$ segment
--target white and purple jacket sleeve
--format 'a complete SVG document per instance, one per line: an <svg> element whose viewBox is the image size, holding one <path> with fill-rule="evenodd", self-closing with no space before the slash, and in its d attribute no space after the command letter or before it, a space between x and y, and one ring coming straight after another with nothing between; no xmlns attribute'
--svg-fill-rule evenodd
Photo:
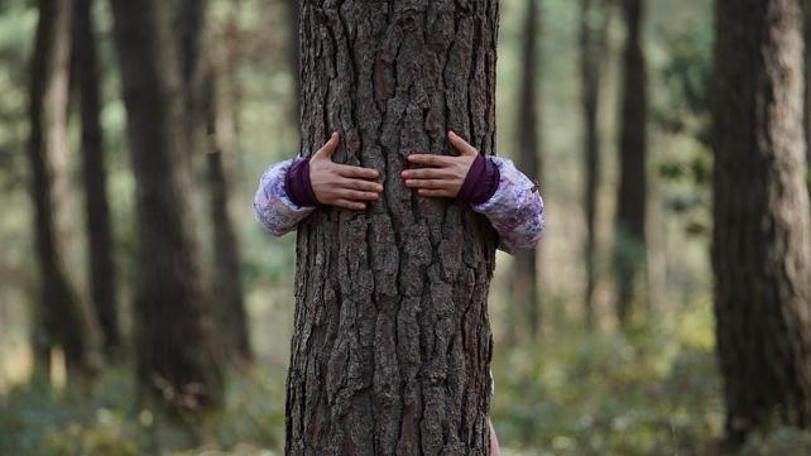
<svg viewBox="0 0 811 456"><path fill-rule="evenodd" d="M544 230L544 204L538 186L525 175L517 169L511 160L501 157L492 156L488 158L498 166L500 177L498 187L494 194L484 203L472 206L473 210L486 216L500 236L500 243L499 248L509 253L514 253L519 250L534 248L541 238Z"/></svg>
<svg viewBox="0 0 811 456"><path fill-rule="evenodd" d="M254 198L254 208L257 221L274 236L281 236L296 229L297 225L314 211L315 207L299 206L292 201L286 189L286 176L291 166L302 158L284 160L272 166L264 172L260 179L258 188Z"/></svg>
<svg viewBox="0 0 811 456"><path fill-rule="evenodd" d="M510 160L502 157L489 157L499 169L499 182L495 193L484 203L471 206L473 210L486 216L500 236L499 248L509 253L513 253L519 250L534 248L542 236L544 228L544 205L537 185L517 169ZM296 229L297 225L314 211L315 207L300 206L293 202L286 188L287 173L299 158L286 160L272 166L262 174L254 200L256 218L262 226L275 236L281 236Z"/></svg>

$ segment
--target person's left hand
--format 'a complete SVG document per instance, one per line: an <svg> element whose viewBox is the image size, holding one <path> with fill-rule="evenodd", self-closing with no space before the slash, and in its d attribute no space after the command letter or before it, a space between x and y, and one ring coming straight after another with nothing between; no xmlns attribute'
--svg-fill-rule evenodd
<svg viewBox="0 0 811 456"><path fill-rule="evenodd" d="M479 153L473 146L451 131L448 136L452 146L460 152L460 156L448 156L428 154L413 154L408 156L408 161L414 164L426 167L422 168L405 170L401 174L406 186L417 189L419 196L435 197L456 198L464 182L470 168Z"/></svg>

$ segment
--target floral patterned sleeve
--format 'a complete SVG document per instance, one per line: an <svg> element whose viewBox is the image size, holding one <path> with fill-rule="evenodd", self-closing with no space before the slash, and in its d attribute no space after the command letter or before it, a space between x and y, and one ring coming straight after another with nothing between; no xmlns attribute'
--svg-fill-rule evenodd
<svg viewBox="0 0 811 456"><path fill-rule="evenodd" d="M492 197L484 203L472 206L473 210L486 216L500 236L500 243L499 248L509 253L514 253L519 250L534 248L541 238L544 230L544 204L538 186L516 168L512 161L505 157L488 157L498 166L500 177L498 187Z"/></svg>
<svg viewBox="0 0 811 456"><path fill-rule="evenodd" d="M299 206L292 201L286 189L286 176L291 167L301 158L286 160L271 166L262 174L254 199L254 208L257 221L274 236L281 236L296 229L297 225L314 211L315 207Z"/></svg>

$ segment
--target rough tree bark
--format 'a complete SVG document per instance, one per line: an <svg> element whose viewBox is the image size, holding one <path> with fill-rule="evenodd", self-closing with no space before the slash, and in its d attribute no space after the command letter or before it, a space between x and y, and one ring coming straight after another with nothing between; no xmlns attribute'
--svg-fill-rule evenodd
<svg viewBox="0 0 811 456"><path fill-rule="evenodd" d="M106 180L105 151L103 133L100 121L101 113L100 87L92 15L92 0L75 0L72 67L81 110L81 144L84 186L86 202L86 228L89 244L89 250L92 297L103 338L103 345L108 358L114 358L121 343L118 321L118 309L115 282L115 267L113 257L113 242Z"/></svg>
<svg viewBox="0 0 811 456"><path fill-rule="evenodd" d="M136 181L136 205L139 229L139 275L135 303L137 323L137 372L141 394L157 393L170 400L170 406L180 410L193 412L221 404L223 386L222 371L213 332L214 314L202 283L199 245L188 195L191 185L187 137L184 131L184 108L181 96L181 82L170 25L169 3L158 0L112 0L115 38L120 63L125 103L128 115L128 135L132 162Z"/></svg>
<svg viewBox="0 0 811 456"><path fill-rule="evenodd" d="M538 131L538 93L536 89L538 84L537 71L538 61L537 36L540 24L538 0L527 0L527 9L524 26L521 57L522 64L521 85L517 102L518 110L517 136L518 140L517 165L532 181L538 182L541 168L540 151L540 143ZM541 328L541 312L539 298L539 269L537 263L537 251L534 249L517 253L514 258L514 273L512 279L513 302L519 309L523 309L522 317L514 322L518 325L524 321L531 340L536 338Z"/></svg>
<svg viewBox="0 0 811 456"><path fill-rule="evenodd" d="M793 0L717 0L716 5L716 24L713 139L715 151L713 265L716 282L715 295L716 330L726 406L726 432L732 443L741 443L750 432L777 419L789 424L806 427L811 424L811 317L808 304L811 300L811 250L808 194L804 180L806 166L804 152L802 100L802 43L798 3Z"/></svg>
<svg viewBox="0 0 811 456"><path fill-rule="evenodd" d="M178 12L183 74L183 93L186 109L186 122L191 149L197 149L199 133L205 133L207 176L209 187L209 214L211 218L214 252L214 263L211 269L211 292L222 331L220 336L223 340L225 353L229 360L239 364L252 362L253 356L249 335L240 268L240 251L233 214L233 201L237 146L233 111L228 99L230 94L222 77L223 66L218 56L218 49L209 36L207 23L208 0L182 0Z"/></svg>
<svg viewBox="0 0 811 456"><path fill-rule="evenodd" d="M384 175L384 197L363 214L322 208L300 225L298 233L295 324L287 388L286 423L286 453L293 455L339 454L366 455L413 454L488 455L489 364L493 347L487 311L487 293L494 266L495 233L486 220L466 208L420 197L403 187L400 176L407 154L417 151L451 155L446 133L449 128L468 138L483 154L493 154L495 130L495 80L498 1L478 0L462 3L448 0L323 2L308 0L301 2L302 150L305 157L318 149L334 129L343 133L336 161L376 168Z"/></svg>
<svg viewBox="0 0 811 456"><path fill-rule="evenodd" d="M94 315L88 303L82 300L71 275L67 257L67 232L71 215L66 200L70 192L70 172L68 152L67 115L73 2L69 0L38 0L39 16L31 73L30 102L30 139L28 153L32 174L32 194L35 211L34 225L36 251L41 275L41 308L37 313L44 331L38 331L42 338L34 343L38 369L47 372L48 352L53 346L60 345L64 351L70 380L85 380L91 378L100 366L98 330Z"/></svg>
<svg viewBox="0 0 811 456"><path fill-rule="evenodd" d="M587 327L594 328L596 324L593 297L596 280L596 237L597 193L599 185L599 174L601 159L601 138L599 120L603 71L607 52L607 33L610 15L605 0L580 0L580 29L579 34L581 82L581 97L584 126L584 137L583 144L584 150L586 182L584 197L584 203L587 235L584 255L586 268L585 305L585 319Z"/></svg>
<svg viewBox="0 0 811 456"><path fill-rule="evenodd" d="M647 84L646 65L643 51L641 30L644 13L644 0L621 0L627 32L623 60L623 76L621 100L622 108L619 150L620 166L620 179L617 204L615 259L614 266L617 284L617 316L623 326L627 326L631 316L635 287L646 276L646 242L645 233L647 186L646 181L647 115Z"/></svg>

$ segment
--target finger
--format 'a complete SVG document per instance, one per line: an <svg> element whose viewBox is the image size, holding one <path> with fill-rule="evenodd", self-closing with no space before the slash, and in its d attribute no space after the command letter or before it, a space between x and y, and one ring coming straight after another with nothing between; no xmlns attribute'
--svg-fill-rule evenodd
<svg viewBox="0 0 811 456"><path fill-rule="evenodd" d="M402 177L408 179L433 179L445 177L445 173L441 169L433 168L422 168L420 169L414 169L406 170L401 173Z"/></svg>
<svg viewBox="0 0 811 456"><path fill-rule="evenodd" d="M350 178L375 179L379 176L379 172L376 170L371 168L367 168L345 165L337 165L337 171L340 176Z"/></svg>
<svg viewBox="0 0 811 456"><path fill-rule="evenodd" d="M334 206L346 209L352 210L361 211L366 209L366 204L362 202L348 200L346 199L337 199L333 204Z"/></svg>
<svg viewBox="0 0 811 456"><path fill-rule="evenodd" d="M450 131L448 135L450 141L453 147L460 152L461 155L470 156L478 155L479 152L471 145L459 136L454 132Z"/></svg>
<svg viewBox="0 0 811 456"><path fill-rule="evenodd" d="M449 198L454 196L449 190L439 189L424 189L420 188L422 189L418 189L418 193L420 196L431 197L440 197Z"/></svg>
<svg viewBox="0 0 811 456"><path fill-rule="evenodd" d="M438 179L410 179L405 181L406 186L412 188L435 189L445 189L449 187L449 183L447 181Z"/></svg>
<svg viewBox="0 0 811 456"><path fill-rule="evenodd" d="M418 164L426 166L440 167L447 166L453 163L451 157L444 156L431 154L412 154L408 156L408 160L412 163Z"/></svg>
<svg viewBox="0 0 811 456"><path fill-rule="evenodd" d="M338 147L340 143L340 136L338 132L333 132L329 140L314 154L314 158L324 158L331 159Z"/></svg>
<svg viewBox="0 0 811 456"><path fill-rule="evenodd" d="M375 201L379 199L379 194L374 192L366 192L355 190L347 189L339 190L338 194L341 197L348 200L363 201Z"/></svg>
<svg viewBox="0 0 811 456"><path fill-rule="evenodd" d="M344 188L366 191L374 192L378 192L378 193L383 191L383 186L378 183L360 179L354 179L344 178L339 181L339 185Z"/></svg>

